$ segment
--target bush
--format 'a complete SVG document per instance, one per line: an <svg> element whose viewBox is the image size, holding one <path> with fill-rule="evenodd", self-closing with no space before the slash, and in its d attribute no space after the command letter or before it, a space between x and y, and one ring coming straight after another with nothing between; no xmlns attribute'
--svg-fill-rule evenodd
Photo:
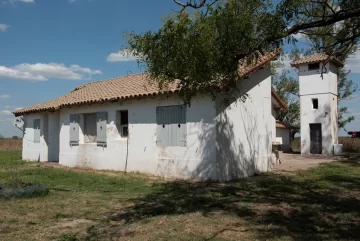
<svg viewBox="0 0 360 241"><path fill-rule="evenodd" d="M48 194L49 190L48 186L43 184L22 183L24 184L13 186L14 185L4 184L0 185L0 200L8 200L22 198L28 198L33 197L44 196Z"/></svg>

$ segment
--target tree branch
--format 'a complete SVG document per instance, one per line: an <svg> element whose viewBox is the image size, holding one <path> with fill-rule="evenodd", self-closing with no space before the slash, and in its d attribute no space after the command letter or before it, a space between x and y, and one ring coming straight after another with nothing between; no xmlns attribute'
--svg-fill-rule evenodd
<svg viewBox="0 0 360 241"><path fill-rule="evenodd" d="M310 29L327 26L334 24L341 21L360 16L360 8L354 8L356 9L346 10L341 10L334 14L327 16L323 19L310 22L307 23L297 24L277 36L272 37L267 39L262 43L252 48L249 48L247 52L245 53L241 53L236 55L234 59L236 61L238 61L254 52L254 51L261 50L262 46L266 45L270 43L281 39L297 33L300 31Z"/></svg>

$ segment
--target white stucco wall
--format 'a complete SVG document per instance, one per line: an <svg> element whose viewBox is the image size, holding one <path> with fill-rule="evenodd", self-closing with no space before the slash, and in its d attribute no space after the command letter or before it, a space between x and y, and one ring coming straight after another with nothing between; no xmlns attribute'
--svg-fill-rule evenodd
<svg viewBox="0 0 360 241"><path fill-rule="evenodd" d="M215 164L215 158L216 154L215 145L215 110L213 104L209 98L199 98L193 101L190 108L187 109L186 119L187 119L187 147L160 147L156 145L156 132L157 128L156 119L156 106L163 106L180 104L180 102L174 98L168 99L158 99L149 99L120 103L86 106L68 109L62 109L60 112L60 164L72 167L79 166L100 169L109 169L123 171L136 171L155 174L166 177L183 178L198 177L196 178L210 179L214 178L214 173L208 171L207 167ZM107 138L107 147L101 147L94 144L86 144L82 143L78 146L69 146L69 115L73 113L94 113L100 111L108 111ZM119 110L128 110L129 118L129 138L119 138L115 124L115 113ZM80 140L83 140L82 130L80 132Z"/></svg>
<svg viewBox="0 0 360 241"><path fill-rule="evenodd" d="M22 159L25 160L46 162L49 161L58 161L59 157L59 111L54 113L40 113L25 115L23 116L25 123L25 129L23 140ZM35 119L40 119L40 142L38 143L34 142L34 128L33 124Z"/></svg>
<svg viewBox="0 0 360 241"><path fill-rule="evenodd" d="M217 104L217 179L223 180L230 178L249 176L255 173L268 171L271 167L271 146L273 139L272 133L274 122L271 109L271 80L268 70L262 69L251 75L250 79L245 79L241 81L241 90L248 93L249 97L245 102L239 101L226 107L222 106L219 100Z"/></svg>
<svg viewBox="0 0 360 241"><path fill-rule="evenodd" d="M336 68L331 64L326 64L326 73L323 73L323 78L321 78L320 70L307 71L308 66L304 64L299 67L299 88L300 100L301 122L301 154L310 154L310 124L314 123L318 123L322 124L322 154L327 155L332 155L333 144L337 143L338 134L337 119L338 108L337 103L337 81ZM319 106L316 110L312 108L312 99L317 97Z"/></svg>
<svg viewBox="0 0 360 241"><path fill-rule="evenodd" d="M276 113L275 109L274 102L275 101L273 97L272 100L271 110L272 116L271 120L272 124L271 122L272 126L272 141L276 141L276 132L277 134L276 129Z"/></svg>
<svg viewBox="0 0 360 241"><path fill-rule="evenodd" d="M281 144L281 148L283 152L290 152L291 145L290 136L290 130L288 129L280 128L276 128L276 141L280 143Z"/></svg>
<svg viewBox="0 0 360 241"><path fill-rule="evenodd" d="M161 147L156 144L157 125L156 120L156 107L161 106L177 105L182 103L175 97L146 99L123 102L88 105L62 109L54 113L47 113L26 115L25 120L32 125L33 119L40 118L42 127L40 143L33 143L33 131L32 126L28 126L24 137L23 159L47 161L58 161L63 166L126 171L135 171L154 174L168 178L177 178L186 179L191 178L224 180L251 175L255 173L267 171L271 168L271 144L275 135L274 130L275 120L272 114L271 93L271 79L268 71L263 69L254 73L247 79L241 81L241 90L249 96L244 103L240 100L227 106L221 105L219 100L215 103L208 97L199 97L192 101L191 106L187 108L186 118L187 126L187 147ZM105 147L99 146L95 143L84 143L83 125L84 119L83 114L100 112L108 112L107 137L107 143ZM116 111L127 110L129 123L129 138L120 138L116 125ZM79 145L70 145L70 132L69 128L70 114L80 114Z"/></svg>

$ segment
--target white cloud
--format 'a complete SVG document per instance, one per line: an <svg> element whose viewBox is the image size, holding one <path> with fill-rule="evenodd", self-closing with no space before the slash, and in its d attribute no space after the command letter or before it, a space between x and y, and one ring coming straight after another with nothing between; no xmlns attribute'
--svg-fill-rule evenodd
<svg viewBox="0 0 360 241"><path fill-rule="evenodd" d="M27 3L35 3L35 0L9 0L10 3L20 2Z"/></svg>
<svg viewBox="0 0 360 241"><path fill-rule="evenodd" d="M11 97L8 95L0 95L0 99L3 99Z"/></svg>
<svg viewBox="0 0 360 241"><path fill-rule="evenodd" d="M134 56L134 53L131 51L126 49L124 50L120 50L120 51L116 53L110 53L112 54L108 55L107 60L109 62L119 62L134 61L138 60L138 57Z"/></svg>
<svg viewBox="0 0 360 241"><path fill-rule="evenodd" d="M350 72L352 73L360 73L360 67L359 69L360 63L360 49L358 49L354 55L350 56L345 64L345 68L352 71Z"/></svg>
<svg viewBox="0 0 360 241"><path fill-rule="evenodd" d="M69 4L70 2L71 4L77 1L75 0L69 0Z"/></svg>
<svg viewBox="0 0 360 241"><path fill-rule="evenodd" d="M93 75L103 74L100 70L93 70L88 68L84 68L78 65L67 66L63 64L55 63L50 63L46 64L44 63L40 63L32 64L24 63L8 68L10 67L0 66L0 79L20 80L37 82L38 81L45 81L49 79L55 79L76 80L89 79Z"/></svg>
<svg viewBox="0 0 360 241"><path fill-rule="evenodd" d="M1 24L0 22L0 32L6 32L7 30L10 26L6 24Z"/></svg>
<svg viewBox="0 0 360 241"><path fill-rule="evenodd" d="M1 112L0 110L0 114L5 115L13 115L11 111L7 110L2 110Z"/></svg>
<svg viewBox="0 0 360 241"><path fill-rule="evenodd" d="M23 107L16 107L15 110L19 110L24 108Z"/></svg>

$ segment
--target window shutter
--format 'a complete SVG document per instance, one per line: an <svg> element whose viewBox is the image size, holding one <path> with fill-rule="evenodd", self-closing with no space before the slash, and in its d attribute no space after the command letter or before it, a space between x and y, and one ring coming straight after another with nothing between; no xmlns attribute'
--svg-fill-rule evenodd
<svg viewBox="0 0 360 241"><path fill-rule="evenodd" d="M158 107L156 108L156 112L157 130L157 138L156 142L158 146L163 146L163 136L165 123L164 122L164 107Z"/></svg>
<svg viewBox="0 0 360 241"><path fill-rule="evenodd" d="M36 143L40 143L40 119L35 119L33 125L34 123L34 142Z"/></svg>
<svg viewBox="0 0 360 241"><path fill-rule="evenodd" d="M185 105L181 105L183 106L180 106L180 119L179 134L180 138L179 142L179 146L186 147L187 145L187 130L186 117L186 113L187 109Z"/></svg>
<svg viewBox="0 0 360 241"><path fill-rule="evenodd" d="M99 146L100 145L106 145L106 136L107 118L107 112L99 112L95 114L97 115L97 135L96 140Z"/></svg>
<svg viewBox="0 0 360 241"><path fill-rule="evenodd" d="M79 114L70 114L70 126L69 124L70 130L70 145L78 145L79 143Z"/></svg>
<svg viewBox="0 0 360 241"><path fill-rule="evenodd" d="M186 105L179 105L177 106L173 106L157 107L157 146L181 146L185 147L187 144L186 140L187 138L186 115Z"/></svg>

